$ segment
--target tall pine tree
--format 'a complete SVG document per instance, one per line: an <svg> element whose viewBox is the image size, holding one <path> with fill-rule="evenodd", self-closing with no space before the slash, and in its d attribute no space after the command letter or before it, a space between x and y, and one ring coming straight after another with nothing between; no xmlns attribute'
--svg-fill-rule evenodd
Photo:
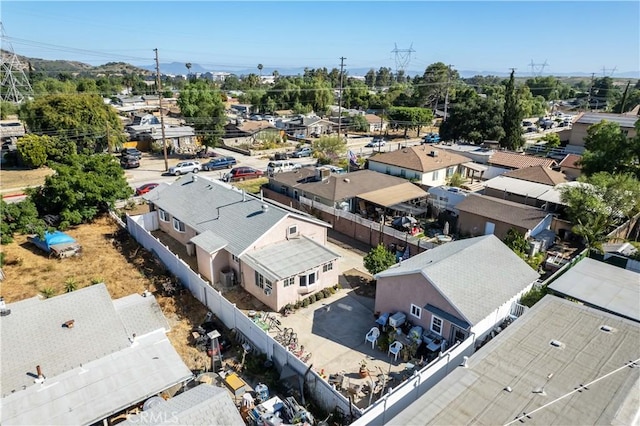
<svg viewBox="0 0 640 426"><path fill-rule="evenodd" d="M505 135L500 141L500 146L510 150L516 150L522 147L524 143L522 136L522 126L523 112L517 94L515 87L514 76L515 71L512 69L509 81L507 82L505 90L505 102L503 116L503 127Z"/></svg>

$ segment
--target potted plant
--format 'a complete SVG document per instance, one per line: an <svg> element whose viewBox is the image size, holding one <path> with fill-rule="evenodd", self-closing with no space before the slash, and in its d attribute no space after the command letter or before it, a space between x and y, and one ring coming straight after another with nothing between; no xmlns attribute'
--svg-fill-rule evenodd
<svg viewBox="0 0 640 426"><path fill-rule="evenodd" d="M359 373L359 374L361 378L366 378L368 375L367 364L366 360L363 359L360 364Z"/></svg>

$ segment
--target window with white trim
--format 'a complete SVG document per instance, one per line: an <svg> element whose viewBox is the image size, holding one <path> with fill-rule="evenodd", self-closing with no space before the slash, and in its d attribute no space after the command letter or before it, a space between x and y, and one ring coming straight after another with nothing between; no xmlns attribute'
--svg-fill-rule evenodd
<svg viewBox="0 0 640 426"><path fill-rule="evenodd" d="M158 212L160 220L164 222L169 222L169 214L165 211L161 209L158 209Z"/></svg>
<svg viewBox="0 0 640 426"><path fill-rule="evenodd" d="M173 220L173 228L177 231L183 233L185 232L185 224L174 217Z"/></svg>
<svg viewBox="0 0 640 426"><path fill-rule="evenodd" d="M411 304L411 308L410 311L411 315L419 319L421 318L421 309L420 307L413 304Z"/></svg>
<svg viewBox="0 0 640 426"><path fill-rule="evenodd" d="M405 178L406 178L406 171L405 169L401 169L400 172L400 177Z"/></svg>
<svg viewBox="0 0 640 426"><path fill-rule="evenodd" d="M433 172L432 179L434 181L438 180L438 177L439 171L437 170Z"/></svg>
<svg viewBox="0 0 640 426"><path fill-rule="evenodd" d="M288 277L283 280L283 284L285 288L286 287L293 285L295 282L295 277Z"/></svg>
<svg viewBox="0 0 640 426"><path fill-rule="evenodd" d="M232 259L235 263L239 263L239 258L236 256L232 254Z"/></svg>
<svg viewBox="0 0 640 426"><path fill-rule="evenodd" d="M446 177L448 178L452 176L455 172L455 167L448 167L446 171Z"/></svg>
<svg viewBox="0 0 640 426"><path fill-rule="evenodd" d="M431 331L439 335L442 335L442 331L443 321L438 317L432 315L431 321L431 325L430 327Z"/></svg>
<svg viewBox="0 0 640 426"><path fill-rule="evenodd" d="M270 281L259 273L260 272L255 271L255 285L263 290L266 295L270 295L272 291L272 282Z"/></svg>
<svg viewBox="0 0 640 426"><path fill-rule="evenodd" d="M391 174L391 168L387 166L385 172L387 174Z"/></svg>
<svg viewBox="0 0 640 426"><path fill-rule="evenodd" d="M333 263L331 262L324 265L323 266L323 272L327 272L332 270L333 268Z"/></svg>
<svg viewBox="0 0 640 426"><path fill-rule="evenodd" d="M307 275L302 275L298 278L300 278L300 285L301 287L305 287L310 286L315 284L317 277L317 272L315 271Z"/></svg>

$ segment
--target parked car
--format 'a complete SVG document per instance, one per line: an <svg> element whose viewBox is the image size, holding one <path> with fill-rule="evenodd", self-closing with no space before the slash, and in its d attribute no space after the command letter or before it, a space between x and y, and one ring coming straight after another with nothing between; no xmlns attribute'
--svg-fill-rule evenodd
<svg viewBox="0 0 640 426"><path fill-rule="evenodd" d="M290 156L291 155L287 152L278 152L280 153L275 153L273 157L273 160L278 161L287 160Z"/></svg>
<svg viewBox="0 0 640 426"><path fill-rule="evenodd" d="M237 160L233 157L229 156L222 157L217 157L212 159L208 162L202 165L202 169L206 171L222 169L226 168L230 168L237 164Z"/></svg>
<svg viewBox="0 0 640 426"><path fill-rule="evenodd" d="M247 179L253 179L261 177L264 175L264 172L250 167L238 167L233 169L224 176L223 180L227 182L241 181Z"/></svg>
<svg viewBox="0 0 640 426"><path fill-rule="evenodd" d="M142 152L135 148L125 148L120 151L121 157L125 158L126 157L131 157L140 160L142 156Z"/></svg>
<svg viewBox="0 0 640 426"><path fill-rule="evenodd" d="M327 165L323 167L327 167L331 172L331 173L338 174L346 173L346 171L341 167L340 167L333 165Z"/></svg>
<svg viewBox="0 0 640 426"><path fill-rule="evenodd" d="M157 183L149 183L141 185L137 188L136 189L135 194L136 196L140 196L145 194L156 188L159 184Z"/></svg>
<svg viewBox="0 0 640 426"><path fill-rule="evenodd" d="M301 166L290 161L274 161L268 163L267 170L267 174L272 175L276 173L287 172L292 171Z"/></svg>
<svg viewBox="0 0 640 426"><path fill-rule="evenodd" d="M197 173L202 169L201 163L198 161L184 161L180 162L174 166L169 168L169 174L178 176L184 173L190 173L188 172Z"/></svg>
<svg viewBox="0 0 640 426"><path fill-rule="evenodd" d="M140 167L140 160L133 157L123 157L120 162L121 167L126 168L124 169L136 168Z"/></svg>
<svg viewBox="0 0 640 426"><path fill-rule="evenodd" d="M313 153L313 149L310 147L304 147L299 149L292 153L291 157L295 158L310 157Z"/></svg>
<svg viewBox="0 0 640 426"><path fill-rule="evenodd" d="M422 143L424 144L433 143L437 143L441 141L440 137L438 133L429 133L423 137L423 139Z"/></svg>
<svg viewBox="0 0 640 426"><path fill-rule="evenodd" d="M382 147L386 145L386 141L383 138L379 137L375 137L372 139L373 140L364 146L367 147Z"/></svg>

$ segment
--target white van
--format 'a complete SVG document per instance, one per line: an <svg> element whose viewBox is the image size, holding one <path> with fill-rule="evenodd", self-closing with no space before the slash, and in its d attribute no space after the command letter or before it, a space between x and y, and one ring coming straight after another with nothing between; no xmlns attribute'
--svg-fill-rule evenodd
<svg viewBox="0 0 640 426"><path fill-rule="evenodd" d="M267 174L272 175L277 173L286 172L292 171L300 167L299 165L290 161L274 161L268 163L267 170Z"/></svg>

